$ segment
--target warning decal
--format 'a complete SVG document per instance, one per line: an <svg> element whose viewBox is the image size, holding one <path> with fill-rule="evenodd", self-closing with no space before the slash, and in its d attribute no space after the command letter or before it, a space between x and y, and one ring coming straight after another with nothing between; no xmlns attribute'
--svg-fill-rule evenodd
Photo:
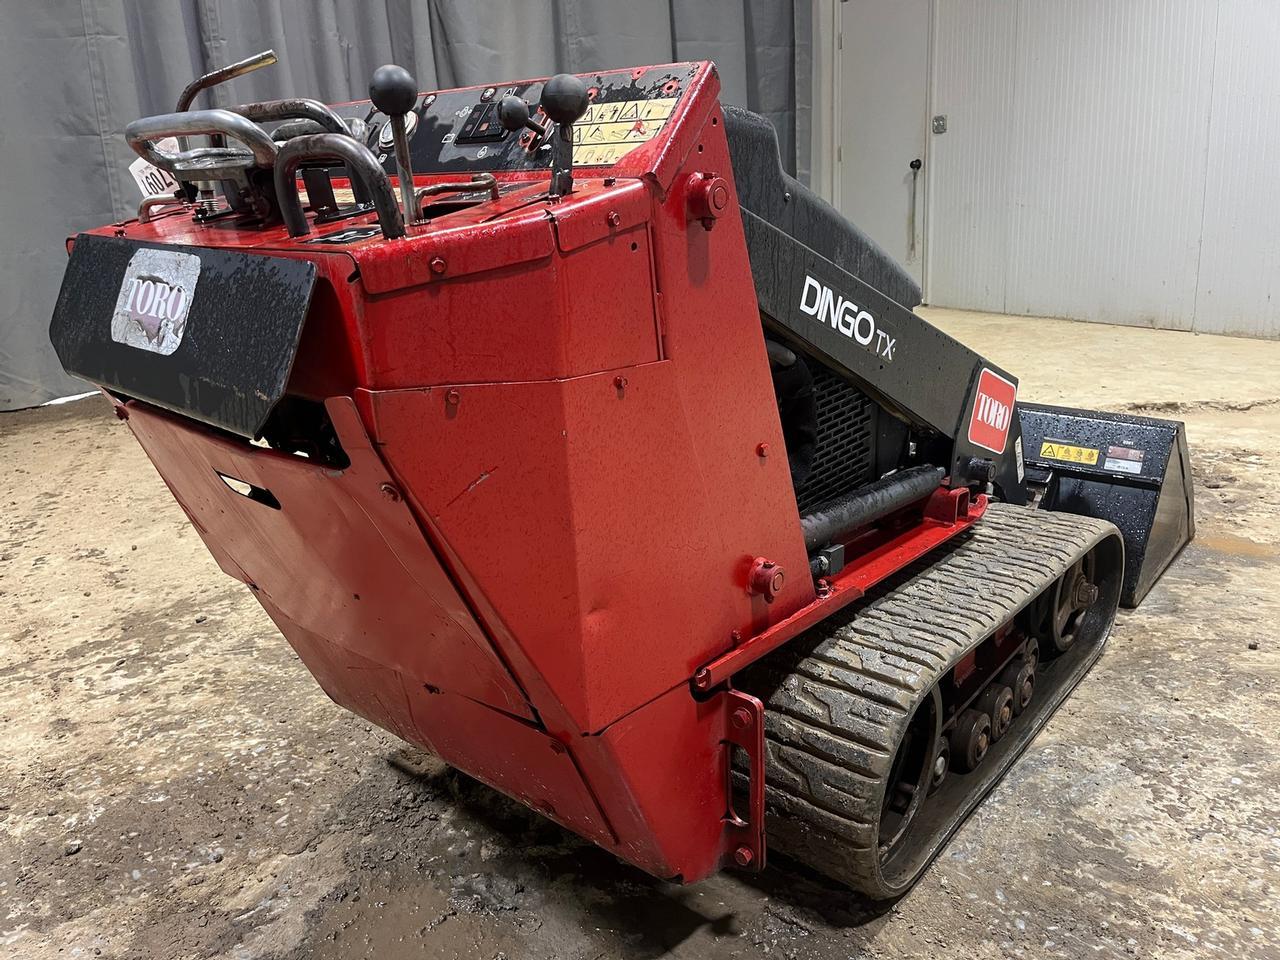
<svg viewBox="0 0 1280 960"><path fill-rule="evenodd" d="M1054 440L1045 439L1042 443L1039 456L1045 459L1050 459L1093 466L1097 464L1099 453L1098 449L1077 446Z"/></svg>
<svg viewBox="0 0 1280 960"><path fill-rule="evenodd" d="M650 100L628 100L591 104L586 113L573 127L574 163L580 165L610 165L636 147L651 140L662 128L677 103L678 98L662 98Z"/></svg>

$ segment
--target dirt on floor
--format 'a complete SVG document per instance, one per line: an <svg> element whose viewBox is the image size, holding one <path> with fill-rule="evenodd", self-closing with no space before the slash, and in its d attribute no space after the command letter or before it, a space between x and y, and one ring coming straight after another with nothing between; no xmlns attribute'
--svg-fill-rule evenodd
<svg viewBox="0 0 1280 960"><path fill-rule="evenodd" d="M0 417L0 958L453 958L922 957L1280 957L1280 683L1280 344L933 311L934 321L1023 377L1023 397L1184 418L1193 453L1200 534L1138 611L1123 613L1100 663L908 896L890 907L873 907L779 856L761 876L722 875L686 888L645 875L334 706L321 692L246 589L221 574L127 429L99 398Z"/></svg>

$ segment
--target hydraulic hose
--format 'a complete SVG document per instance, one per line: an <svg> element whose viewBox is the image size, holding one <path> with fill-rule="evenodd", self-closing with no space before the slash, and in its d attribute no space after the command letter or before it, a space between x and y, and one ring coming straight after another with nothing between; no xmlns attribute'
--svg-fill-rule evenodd
<svg viewBox="0 0 1280 960"><path fill-rule="evenodd" d="M939 486L945 474L944 468L923 465L899 471L825 504L800 519L806 547L810 552L833 542L842 536L928 496Z"/></svg>

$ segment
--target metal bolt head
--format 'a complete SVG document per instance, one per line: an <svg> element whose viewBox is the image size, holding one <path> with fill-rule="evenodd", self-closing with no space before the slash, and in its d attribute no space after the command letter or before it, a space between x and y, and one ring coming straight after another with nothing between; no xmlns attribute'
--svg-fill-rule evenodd
<svg viewBox="0 0 1280 960"><path fill-rule="evenodd" d="M394 503L400 501L401 495L398 489L392 483L385 482L380 485L380 490L385 499Z"/></svg>
<svg viewBox="0 0 1280 960"><path fill-rule="evenodd" d="M616 228L620 225L621 221L620 215L615 211L611 211L607 216L607 223L612 227Z"/></svg>
<svg viewBox="0 0 1280 960"><path fill-rule="evenodd" d="M754 860L754 853L748 846L739 846L734 853L734 862L740 867L744 868L750 866Z"/></svg>
<svg viewBox="0 0 1280 960"><path fill-rule="evenodd" d="M1076 601L1078 606L1083 607L1091 606L1097 600L1099 593L1098 587L1087 581L1082 580L1078 582L1076 592Z"/></svg>
<svg viewBox="0 0 1280 960"><path fill-rule="evenodd" d="M734 728L740 730L745 730L751 725L752 719L751 712L745 707L739 707L731 714L731 723Z"/></svg>
<svg viewBox="0 0 1280 960"><path fill-rule="evenodd" d="M446 394L445 399L447 404L451 406L457 406L460 401L460 394L458 390L454 389L450 389Z"/></svg>
<svg viewBox="0 0 1280 960"><path fill-rule="evenodd" d="M766 459L769 455L770 449L770 445L766 442L762 442L757 445L756 452L757 456L762 459Z"/></svg>
<svg viewBox="0 0 1280 960"><path fill-rule="evenodd" d="M431 260L429 265L431 272L437 275L441 275L446 271L447 267L446 261L440 257L436 257Z"/></svg>
<svg viewBox="0 0 1280 960"><path fill-rule="evenodd" d="M613 382L616 389L623 390L628 385L628 381L626 377L619 375L615 377Z"/></svg>

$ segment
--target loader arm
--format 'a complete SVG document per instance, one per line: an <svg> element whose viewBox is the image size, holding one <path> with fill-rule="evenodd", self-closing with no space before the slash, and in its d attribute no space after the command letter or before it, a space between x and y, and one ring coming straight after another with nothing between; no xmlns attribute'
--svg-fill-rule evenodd
<svg viewBox="0 0 1280 960"><path fill-rule="evenodd" d="M796 348L852 378L862 390L895 416L952 441L947 465L953 487L987 482L989 475L1009 502L1026 503L1021 462L1021 434L1015 406L1002 402L1016 395L1016 378L911 311L921 300L921 291L909 275L871 239L781 167L776 133L767 119L731 105L725 108L726 128L757 297L767 326ZM970 439L969 425L985 413L980 393L985 369L1003 395L993 398L1006 408L991 415L998 422L983 445Z"/></svg>

